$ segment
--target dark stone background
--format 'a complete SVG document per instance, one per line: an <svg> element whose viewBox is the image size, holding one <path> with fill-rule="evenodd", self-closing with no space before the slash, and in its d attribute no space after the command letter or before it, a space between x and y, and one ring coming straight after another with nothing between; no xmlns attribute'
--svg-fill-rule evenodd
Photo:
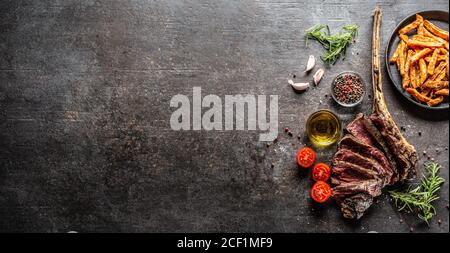
<svg viewBox="0 0 450 253"><path fill-rule="evenodd" d="M332 77L345 69L360 72L370 86L370 61L371 13L376 4L372 1L321 1L317 0L219 1L69 0L63 1L1 0L0 9L0 232L65 232L72 230L83 232L366 232L408 232L411 225L419 232L448 232L448 182L440 192L441 199L436 202L438 214L429 228L413 216L398 213L385 195L357 222L344 220L333 201L321 207L310 202L308 192L311 183L306 172L299 172L294 160L295 151L305 144L305 121L309 113L320 108L333 109L347 123L358 111L370 112L371 100L367 99L356 109L342 109L326 97ZM269 147L258 141L259 131L172 131L169 125L171 96L179 93L191 95L193 86L201 86L204 94L272 94L279 95L279 142ZM384 74L384 88L388 105L398 124L406 128L405 135L421 154L424 150L443 165L442 175L448 180L448 147L449 132L448 115L423 112L402 99ZM344 60L327 69L322 84L303 94L295 94L285 80L297 74L296 80L311 80L302 74L309 54L320 56L324 50L314 41L305 46L304 30L317 23L327 23L334 32L339 26L352 23L360 25L359 35ZM450 9L447 0L377 1L383 11L382 48L396 24L409 14L426 9ZM336 147L318 152L320 160L328 162ZM288 126L295 135L291 138L281 131ZM421 164L427 159L421 155Z"/></svg>

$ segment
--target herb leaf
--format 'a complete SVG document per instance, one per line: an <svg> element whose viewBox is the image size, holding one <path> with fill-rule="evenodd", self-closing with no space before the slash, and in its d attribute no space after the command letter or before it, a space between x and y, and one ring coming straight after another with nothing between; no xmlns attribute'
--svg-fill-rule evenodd
<svg viewBox="0 0 450 253"><path fill-rule="evenodd" d="M357 34L358 26L356 25L349 25L341 27L343 30L337 34L333 35L330 34L329 26L320 24L312 27L306 30L306 37L308 42L308 39L313 39L319 42L327 51L321 59L327 63L334 64L341 55L345 55L346 49L356 35ZM326 32L322 31L326 27Z"/></svg>
<svg viewBox="0 0 450 253"><path fill-rule="evenodd" d="M410 187L405 191L400 191L396 190L392 191L388 191L395 205L398 209L400 211L406 208L411 211L419 210L418 217L427 223L436 213L435 207L431 203L439 198L436 194L440 187L446 180L439 176L440 165L436 163L427 163L425 166L425 171L427 175L423 175L419 185L414 188Z"/></svg>

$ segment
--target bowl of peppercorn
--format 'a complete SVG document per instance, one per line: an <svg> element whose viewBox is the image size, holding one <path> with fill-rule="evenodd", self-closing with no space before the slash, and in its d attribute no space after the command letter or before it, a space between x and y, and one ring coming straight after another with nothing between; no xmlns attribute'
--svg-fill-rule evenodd
<svg viewBox="0 0 450 253"><path fill-rule="evenodd" d="M346 71L341 73L336 76L332 82L331 89L331 93L334 100L340 105L346 107L354 107L362 102L366 92L366 86L363 79L358 73L350 71Z"/></svg>

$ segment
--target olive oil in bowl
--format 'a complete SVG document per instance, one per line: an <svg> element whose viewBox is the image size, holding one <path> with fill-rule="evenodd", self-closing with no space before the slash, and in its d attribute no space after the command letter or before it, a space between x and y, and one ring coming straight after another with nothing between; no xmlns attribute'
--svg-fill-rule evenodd
<svg viewBox="0 0 450 253"><path fill-rule="evenodd" d="M314 145L320 148L323 148L333 144L334 143L339 140L341 133L341 123L338 117L332 112L328 110L319 110L309 116L306 124L307 132L309 139Z"/></svg>

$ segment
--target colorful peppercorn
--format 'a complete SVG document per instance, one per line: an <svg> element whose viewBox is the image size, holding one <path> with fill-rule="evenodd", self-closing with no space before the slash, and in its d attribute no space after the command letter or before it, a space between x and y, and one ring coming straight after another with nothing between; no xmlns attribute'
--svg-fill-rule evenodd
<svg viewBox="0 0 450 253"><path fill-rule="evenodd" d="M350 73L346 73L338 76L335 80L333 84L333 93L335 98L340 102L344 104L353 104L360 101L364 93L364 84L361 78L354 74Z"/></svg>

